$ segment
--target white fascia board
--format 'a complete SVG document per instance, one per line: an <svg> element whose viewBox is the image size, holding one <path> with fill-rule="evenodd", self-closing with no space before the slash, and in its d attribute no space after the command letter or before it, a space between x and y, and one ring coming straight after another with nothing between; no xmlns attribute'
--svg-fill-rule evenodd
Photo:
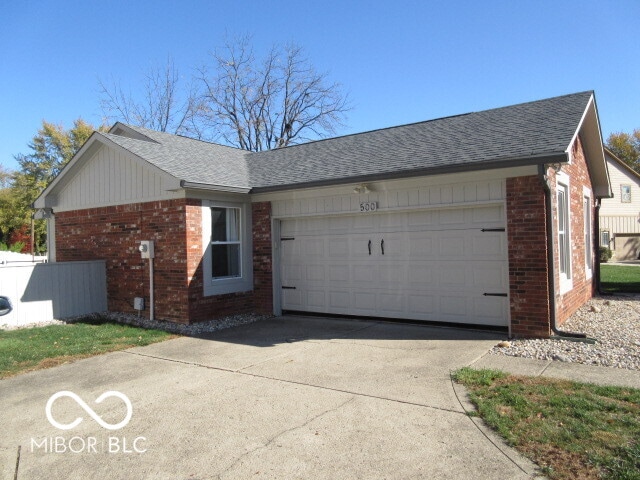
<svg viewBox="0 0 640 480"><path fill-rule="evenodd" d="M594 95L592 94L575 133L567 149L569 155L577 138L580 135L582 139L585 156L591 176L595 193L598 198L611 198L613 194L611 188L607 162L605 154L598 113Z"/></svg>
<svg viewBox="0 0 640 480"><path fill-rule="evenodd" d="M98 139L98 132L94 131L89 138L80 149L64 167L61 171L39 196L34 202L33 206L36 208L44 208L52 205L47 205L47 197L49 197L51 193L62 181L64 177L68 175L73 171L75 166L87 151L90 150L93 145Z"/></svg>
<svg viewBox="0 0 640 480"><path fill-rule="evenodd" d="M182 180L180 183L181 188L197 190L201 190L218 192L227 193L235 193L246 194L250 192L251 188L247 187L233 186L206 184L199 183Z"/></svg>

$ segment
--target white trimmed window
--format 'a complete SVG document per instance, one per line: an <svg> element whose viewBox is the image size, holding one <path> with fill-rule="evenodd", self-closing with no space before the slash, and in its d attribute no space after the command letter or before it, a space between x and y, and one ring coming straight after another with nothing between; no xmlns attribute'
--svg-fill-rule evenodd
<svg viewBox="0 0 640 480"><path fill-rule="evenodd" d="M202 266L204 278L204 295L207 296L246 291L251 290L253 286L252 271L250 223L250 209L244 204L209 201L203 201L202 220L202 235L203 253Z"/></svg>
<svg viewBox="0 0 640 480"><path fill-rule="evenodd" d="M572 266L571 253L570 204L570 196L569 179L567 175L560 172L557 175L557 223L558 245L559 268L560 284L560 292L564 293L572 289Z"/></svg>
<svg viewBox="0 0 640 480"><path fill-rule="evenodd" d="M592 278L593 272L593 250L592 227L592 222L591 193L586 187L584 190L583 202L584 216L584 231L585 253L585 274L587 279Z"/></svg>
<svg viewBox="0 0 640 480"><path fill-rule="evenodd" d="M211 207L211 243L212 277L215 280L241 277L242 269L241 259L242 253L242 247L240 239L240 208L216 207Z"/></svg>

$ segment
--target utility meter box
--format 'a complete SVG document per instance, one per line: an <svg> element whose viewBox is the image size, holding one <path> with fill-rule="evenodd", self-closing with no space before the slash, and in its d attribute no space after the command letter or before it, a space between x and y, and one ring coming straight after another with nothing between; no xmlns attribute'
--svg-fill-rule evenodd
<svg viewBox="0 0 640 480"><path fill-rule="evenodd" d="M144 298L142 297L135 297L134 300L134 309L137 310L143 310L145 309L145 305Z"/></svg>
<svg viewBox="0 0 640 480"><path fill-rule="evenodd" d="M152 241L141 241L139 246L139 250L142 258L154 258L154 242Z"/></svg>

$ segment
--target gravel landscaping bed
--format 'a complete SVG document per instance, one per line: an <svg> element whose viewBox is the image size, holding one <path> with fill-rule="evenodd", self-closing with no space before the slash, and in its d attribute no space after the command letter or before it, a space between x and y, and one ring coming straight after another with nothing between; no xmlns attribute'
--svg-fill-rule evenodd
<svg viewBox="0 0 640 480"><path fill-rule="evenodd" d="M512 356L545 360L550 360L640 370L640 294L629 295L603 296L595 297L582 307L559 328L564 331L583 333L596 340L596 344L589 344L564 340L516 340L501 343L490 351L491 354Z"/></svg>
<svg viewBox="0 0 640 480"><path fill-rule="evenodd" d="M255 322L270 317L269 315L263 315L249 314L229 316L222 319L196 323L191 325L178 324L173 322L153 320L153 321L137 315L115 312L102 312L93 314L63 319L65 320L53 320L45 322L33 323L15 326L0 325L0 329L11 330L26 328L39 327L50 325L55 325L72 324L81 321L87 321L105 319L115 322L143 328L163 330L172 333L181 335L192 336L224 329L236 326Z"/></svg>

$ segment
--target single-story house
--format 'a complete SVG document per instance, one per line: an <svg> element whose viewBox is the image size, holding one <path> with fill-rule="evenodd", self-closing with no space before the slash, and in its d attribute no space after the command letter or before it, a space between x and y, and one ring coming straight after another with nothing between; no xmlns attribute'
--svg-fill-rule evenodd
<svg viewBox="0 0 640 480"><path fill-rule="evenodd" d="M257 153L118 123L107 133L95 132L33 205L49 218L51 261L106 259L109 310L132 312L135 296L151 300L156 319L190 323L250 312L276 314L286 311L416 320L502 328L517 337L547 337L594 293L597 269L595 208L601 199L611 195L594 93L589 91L538 101L306 143ZM154 264L139 253L141 241L153 241Z"/></svg>
<svg viewBox="0 0 640 480"><path fill-rule="evenodd" d="M613 261L640 260L640 175L621 160L616 157L612 152L605 148L605 156L610 176L613 198L603 199L600 210L600 245L608 247L613 251Z"/></svg>

